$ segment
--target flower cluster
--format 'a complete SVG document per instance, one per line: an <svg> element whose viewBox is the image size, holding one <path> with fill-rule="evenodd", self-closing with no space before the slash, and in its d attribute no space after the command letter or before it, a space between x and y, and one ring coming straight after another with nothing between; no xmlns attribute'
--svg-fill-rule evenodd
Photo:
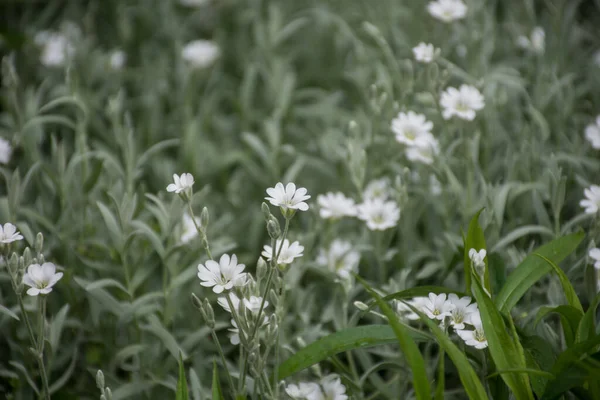
<svg viewBox="0 0 600 400"><path fill-rule="evenodd" d="M459 88L449 87L442 94L440 100L440 104L443 109L442 115L444 119L449 119L455 116L461 119L471 121L475 119L476 111L483 109L485 105L484 98L477 88L469 85L463 84Z"/></svg>
<svg viewBox="0 0 600 400"><path fill-rule="evenodd" d="M531 33L530 37L522 35L517 38L517 45L520 47L533 53L543 54L545 50L545 32L543 28L539 27L535 27Z"/></svg>
<svg viewBox="0 0 600 400"><path fill-rule="evenodd" d="M424 63L429 63L433 61L435 57L436 50L433 44L421 42L415 47L412 50L416 61Z"/></svg>
<svg viewBox="0 0 600 400"><path fill-rule="evenodd" d="M342 384L338 375L333 374L323 377L318 383L314 382L301 382L297 384L290 384L286 386L285 391L290 398L296 400L347 400L346 387Z"/></svg>
<svg viewBox="0 0 600 400"><path fill-rule="evenodd" d="M399 143L406 145L406 157L411 161L426 164L432 164L435 156L439 153L439 145L438 141L431 132L433 127L433 123L427 120L424 115L410 111L407 113L401 112L392 120L391 129Z"/></svg>

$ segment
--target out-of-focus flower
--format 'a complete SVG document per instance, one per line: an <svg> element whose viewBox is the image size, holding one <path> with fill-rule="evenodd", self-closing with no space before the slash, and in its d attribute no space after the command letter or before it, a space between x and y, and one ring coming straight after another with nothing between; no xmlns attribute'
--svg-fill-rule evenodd
<svg viewBox="0 0 600 400"><path fill-rule="evenodd" d="M596 185L591 185L590 187L585 189L584 192L586 199L580 201L580 206L585 208L585 212L589 214L593 214L597 213L600 206L600 186Z"/></svg>
<svg viewBox="0 0 600 400"><path fill-rule="evenodd" d="M317 260L317 264L325 266L332 272L342 279L347 279L351 277L351 273L357 271L360 258L360 252L353 250L352 243L338 239L335 239L331 244L327 251L321 249Z"/></svg>
<svg viewBox="0 0 600 400"><path fill-rule="evenodd" d="M454 116L466 120L472 120L476 117L476 112L484 108L485 104L483 96L476 87L464 84L459 87L460 88L449 87L441 95L440 104L443 109L442 115L444 119L449 119Z"/></svg>
<svg viewBox="0 0 600 400"><path fill-rule="evenodd" d="M369 183L365 189L363 193L363 200L373 200L375 199L386 200L390 197L391 193L390 182L388 178L381 178L383 179L374 180Z"/></svg>
<svg viewBox="0 0 600 400"><path fill-rule="evenodd" d="M357 206L357 214L358 218L366 222L367 226L370 230L385 230L396 226L400 216L400 210L396 202L392 201L385 201L378 198L371 200L366 200Z"/></svg>
<svg viewBox="0 0 600 400"><path fill-rule="evenodd" d="M488 342L483 329L482 324L481 318L479 313L472 313L470 319L468 323L474 327L474 330L457 330L456 332L461 338L465 343L466 345L474 347L478 349L482 349L488 347Z"/></svg>
<svg viewBox="0 0 600 400"><path fill-rule="evenodd" d="M207 287L212 287L214 292L218 294L225 290L229 290L235 286L244 286L247 282L247 274L243 272L245 265L237 263L237 255L230 256L223 253L218 263L213 260L208 260L203 264L198 264L198 277L201 281L201 285Z"/></svg>
<svg viewBox="0 0 600 400"><path fill-rule="evenodd" d="M199 217L195 217L194 220L187 212L183 214L182 226L183 232L180 238L181 243L189 243L193 238L197 237L198 234L195 223L196 223L199 227L201 221Z"/></svg>
<svg viewBox="0 0 600 400"><path fill-rule="evenodd" d="M425 63L430 63L435 57L435 52L436 50L433 44L429 44L422 42L412 49L415 59L420 62Z"/></svg>
<svg viewBox="0 0 600 400"><path fill-rule="evenodd" d="M600 116L598 116L594 124L588 125L585 129L585 137L594 149L600 149Z"/></svg>
<svg viewBox="0 0 600 400"><path fill-rule="evenodd" d="M485 249L482 249L478 251L476 249L472 248L471 247L468 254L470 259L475 267L484 267L485 263L484 259L485 259L487 253Z"/></svg>
<svg viewBox="0 0 600 400"><path fill-rule="evenodd" d="M249 299L245 298L243 299L244 305L252 314L256 314L260 310L260 306L264 298L255 296L250 296L250 298ZM269 303L269 302L265 300L264 303L263 310L268 307Z"/></svg>
<svg viewBox="0 0 600 400"><path fill-rule="evenodd" d="M417 138L412 146L406 147L405 153L408 160L412 162L419 162L428 165L432 164L435 158L439 153L439 143L435 137L432 134L428 133Z"/></svg>
<svg viewBox="0 0 600 400"><path fill-rule="evenodd" d="M126 54L124 51L120 50L114 50L110 55L110 67L116 70L119 70L123 68L126 62Z"/></svg>
<svg viewBox="0 0 600 400"><path fill-rule="evenodd" d="M425 115L418 114L410 110L408 113L400 112L392 121L391 128L395 135L397 142L411 146L415 145L419 139L432 134L430 132L434 124L426 119Z"/></svg>
<svg viewBox="0 0 600 400"><path fill-rule="evenodd" d="M407 301L408 305L401 301L396 301L396 311L398 315L402 318L410 320L417 320L420 318L418 314L413 311L409 306L409 305L413 307L422 312L426 312L424 311L425 305L429 303L429 299L426 297L416 297Z"/></svg>
<svg viewBox="0 0 600 400"><path fill-rule="evenodd" d="M241 301L239 297L234 293L230 291L227 295L233 306L236 311L239 310L239 305ZM230 313L231 313L231 308L228 301L226 297L220 297L217 299L217 303L226 311Z"/></svg>
<svg viewBox="0 0 600 400"><path fill-rule="evenodd" d="M594 264L595 269L600 271L600 249L598 248L591 248L588 253L589 257L593 259L595 261Z"/></svg>
<svg viewBox="0 0 600 400"><path fill-rule="evenodd" d="M286 394L295 400L323 400L321 390L318 384L311 382L301 382L297 384L290 384L285 387Z"/></svg>
<svg viewBox="0 0 600 400"><path fill-rule="evenodd" d="M6 140L2 138L0 138L0 163L4 164L8 164L10 161L12 154L12 147L9 141Z"/></svg>
<svg viewBox="0 0 600 400"><path fill-rule="evenodd" d="M353 199L345 197L343 193L339 192L335 193L329 192L328 194L317 196L317 202L320 208L319 213L322 218L328 218L335 219L347 216L355 216L356 212L355 203Z"/></svg>
<svg viewBox="0 0 600 400"><path fill-rule="evenodd" d="M346 400L349 398L346 394L346 388L341 382L341 378L337 375L334 374L323 377L320 382L321 386L323 390L323 400Z"/></svg>
<svg viewBox="0 0 600 400"><path fill-rule="evenodd" d="M456 330L460 330L465 329L465 323L469 323L471 314L478 313L478 308L476 303L471 304L471 297L466 296L461 298L459 298L456 294L452 293L448 295L448 301L455 307L451 310L450 319L450 323L452 327Z"/></svg>
<svg viewBox="0 0 600 400"><path fill-rule="evenodd" d="M184 192L188 189L191 189L194 183L194 177L189 173L184 173L179 176L176 174L173 175L174 183L169 184L167 187L167 192L174 192L178 194Z"/></svg>
<svg viewBox="0 0 600 400"><path fill-rule="evenodd" d="M266 191L269 197L265 197L272 205L280 207L285 210L291 209L292 210L296 210L307 211L309 207L305 200L309 199L311 196L307 194L307 189L302 187L297 189L295 183L289 183L285 186L280 182L276 184L274 188L268 188Z"/></svg>
<svg viewBox="0 0 600 400"><path fill-rule="evenodd" d="M182 58L191 66L195 68L205 68L213 64L220 55L220 49L214 42L206 40L196 40L186 44L182 50Z"/></svg>
<svg viewBox="0 0 600 400"><path fill-rule="evenodd" d="M298 241L293 242L291 245L288 239L285 239L281 245L281 240L276 240L276 247L275 252L277 252L281 246L281 250L277 262L278 265L291 264L295 258L303 256L304 247L300 245ZM270 261L273 256L273 250L271 246L265 245L263 249L262 256Z"/></svg>
<svg viewBox="0 0 600 400"><path fill-rule="evenodd" d="M35 43L42 48L41 51L40 60L43 65L51 67L60 66L64 65L67 60L74 54L75 49L69 38L65 35L57 32L43 31L37 33L34 39Z"/></svg>
<svg viewBox="0 0 600 400"><path fill-rule="evenodd" d="M11 223L5 223L4 226L0 225L0 243L7 244L16 241L22 240L23 236L17 230L16 226Z"/></svg>
<svg viewBox="0 0 600 400"><path fill-rule="evenodd" d="M539 27L535 27L532 31L530 37L522 35L517 38L517 45L522 48L535 53L539 54L543 54L545 50L545 32L543 28Z"/></svg>
<svg viewBox="0 0 600 400"><path fill-rule="evenodd" d="M423 304L423 310L429 318L434 319L443 320L446 316L451 316L451 312L455 307L451 302L447 300L447 295L444 293L437 295L434 293L429 293L428 297L428 301Z"/></svg>
<svg viewBox="0 0 600 400"><path fill-rule="evenodd" d="M467 6L460 0L438 0L436 1L431 1L427 6L428 12L435 18L439 20L447 23L464 18L467 13Z"/></svg>
<svg viewBox="0 0 600 400"><path fill-rule="evenodd" d="M45 295L51 292L53 287L63 276L62 272L56 272L56 266L52 263L46 262L41 265L39 264L32 264L27 268L27 272L23 275L23 284L31 287L27 290L27 294L31 296L37 296L41 294Z"/></svg>

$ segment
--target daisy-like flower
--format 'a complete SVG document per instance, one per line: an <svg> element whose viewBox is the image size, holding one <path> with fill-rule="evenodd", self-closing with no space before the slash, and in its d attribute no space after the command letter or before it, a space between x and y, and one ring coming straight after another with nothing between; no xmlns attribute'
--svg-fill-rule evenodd
<svg viewBox="0 0 600 400"><path fill-rule="evenodd" d="M8 164L12 155L12 147L9 141L6 140L2 138L0 138L0 163L4 164Z"/></svg>
<svg viewBox="0 0 600 400"><path fill-rule="evenodd" d="M584 208L587 214L593 214L597 213L600 206L600 186L596 185L593 185L583 191L586 199L580 201L580 206Z"/></svg>
<svg viewBox="0 0 600 400"><path fill-rule="evenodd" d="M341 379L338 375L332 374L325 377L321 379L320 383L323 390L323 400L346 400L349 398L346 394L346 387L341 383Z"/></svg>
<svg viewBox="0 0 600 400"><path fill-rule="evenodd" d="M27 294L31 296L37 296L41 294L45 295L51 292L53 287L63 276L62 272L56 272L56 266L52 263L46 262L41 265L39 264L32 264L27 268L27 272L23 277L23 283L31 288L27 289Z"/></svg>
<svg viewBox="0 0 600 400"><path fill-rule="evenodd" d="M585 137L594 149L600 149L600 116L598 116L594 124L588 125L585 129Z"/></svg>
<svg viewBox="0 0 600 400"><path fill-rule="evenodd" d="M220 55L220 49L214 42L206 40L196 40L186 44L182 50L182 57L192 68L205 68L213 64Z"/></svg>
<svg viewBox="0 0 600 400"><path fill-rule="evenodd" d="M467 13L467 6L460 0L438 0L436 1L432 1L427 5L427 9L431 16L439 20L447 23L464 18Z"/></svg>
<svg viewBox="0 0 600 400"><path fill-rule="evenodd" d="M275 185L274 189L269 187L266 191L269 197L265 197L272 205L280 207L285 210L294 210L307 211L309 207L305 200L308 200L311 196L307 194L307 189L302 187L297 189L295 183L289 183L285 186L280 182Z"/></svg>
<svg viewBox="0 0 600 400"><path fill-rule="evenodd" d="M321 249L317 260L318 264L325 266L332 272L342 279L347 279L351 277L351 273L357 271L360 258L360 252L353 250L352 243L338 239L335 239L331 244L327 251Z"/></svg>
<svg viewBox="0 0 600 400"><path fill-rule="evenodd" d="M482 349L488 347L488 342L485 335L482 325L481 317L479 313L472 313L468 322L468 323L474 327L474 330L457 330L456 332L461 338L465 343L466 345L474 347L478 349Z"/></svg>
<svg viewBox="0 0 600 400"><path fill-rule="evenodd" d="M186 191L192 188L193 184L195 183L193 175L189 173L182 173L180 177L176 174L173 174L174 183L169 184L166 188L168 192L174 192L178 194Z"/></svg>
<svg viewBox="0 0 600 400"><path fill-rule="evenodd" d="M0 243L7 244L16 241L22 240L23 236L17 230L16 226L11 223L5 223L4 226L0 225Z"/></svg>
<svg viewBox="0 0 600 400"><path fill-rule="evenodd" d="M443 320L447 316L451 316L451 312L455 307L451 302L447 300L447 295L444 293L437 295L434 293L429 293L428 300L423 306L423 310L429 318L434 319Z"/></svg>
<svg viewBox="0 0 600 400"><path fill-rule="evenodd" d="M392 121L391 128L396 137L396 140L400 143L410 146L415 145L418 139L424 136L431 135L430 131L433 127L433 123L426 119L425 115L419 114L411 111L407 113L400 112Z"/></svg>
<svg viewBox="0 0 600 400"><path fill-rule="evenodd" d="M301 382L297 384L299 385L290 384L285 387L286 394L295 400L322 400L323 396L320 388L318 384L311 382Z"/></svg>
<svg viewBox="0 0 600 400"><path fill-rule="evenodd" d="M233 306L236 311L239 310L240 299L235 293L231 292L229 293L228 294L229 298ZM231 309L228 302L226 297L218 297L217 302L223 309L229 313L231 313Z"/></svg>
<svg viewBox="0 0 600 400"><path fill-rule="evenodd" d="M450 325L456 330L461 330L465 329L465 322L469 324L471 314L478 313L478 308L476 303L471 304L471 298L467 296L459 298L456 294L452 293L448 295L448 301L455 306L451 311L450 320Z"/></svg>
<svg viewBox="0 0 600 400"><path fill-rule="evenodd" d="M369 183L365 189L363 193L363 200L372 200L377 199L386 200L390 197L391 193L390 182L388 178L381 178L383 179L374 180Z"/></svg>
<svg viewBox="0 0 600 400"><path fill-rule="evenodd" d="M110 64L111 68L115 70L119 70L123 68L125 64L126 60L126 55L124 51L120 50L114 50L110 55Z"/></svg>
<svg viewBox="0 0 600 400"><path fill-rule="evenodd" d="M485 267L485 263L484 259L485 259L487 253L485 249L482 249L478 251L476 249L472 248L471 247L468 254L470 259L475 267L480 268Z"/></svg>
<svg viewBox="0 0 600 400"><path fill-rule="evenodd" d="M277 262L277 264L282 265L287 264L291 264L295 258L303 256L304 247L300 245L298 241L294 241L291 245L288 239L284 239L283 245L281 245L281 240L276 240L276 252L278 251L280 246L282 246ZM263 249L262 256L270 261L273 256L273 250L271 246L265 245Z"/></svg>
<svg viewBox="0 0 600 400"><path fill-rule="evenodd" d="M181 243L188 243L194 238L198 235L198 232L194 223L195 222L199 227L201 221L199 217L192 218L188 213L184 213L182 222L183 232L180 238Z"/></svg>
<svg viewBox="0 0 600 400"><path fill-rule="evenodd" d="M435 48L433 44L427 44L422 42L412 49L415 59L420 62L425 63L429 63L434 60L435 54Z"/></svg>
<svg viewBox="0 0 600 400"><path fill-rule="evenodd" d="M412 162L419 162L428 165L432 164L435 158L440 153L438 141L432 134L428 133L415 140L414 144L406 149L405 154L408 160Z"/></svg>
<svg viewBox="0 0 600 400"><path fill-rule="evenodd" d="M330 219L335 219L347 216L355 216L356 212L355 203L353 199L345 197L343 193L339 192L335 193L329 192L328 194L317 196L317 202L320 208L319 213L321 218Z"/></svg>
<svg viewBox="0 0 600 400"><path fill-rule="evenodd" d="M401 301L395 301L396 309L396 313L402 318L410 320L417 320L420 318L418 314L413 311L405 302ZM417 297L407 301L406 303L420 311L424 312L425 305L428 304L429 300L427 297Z"/></svg>
<svg viewBox="0 0 600 400"><path fill-rule="evenodd" d="M61 33L55 32L43 31L36 34L34 39L35 43L42 48L41 50L40 60L43 65L50 67L61 66L73 55L75 48L67 36Z"/></svg>
<svg viewBox="0 0 600 400"><path fill-rule="evenodd" d="M598 248L593 248L589 250L588 255L590 258L594 260L594 265L595 269L600 271L600 249Z"/></svg>
<svg viewBox="0 0 600 400"><path fill-rule="evenodd" d="M517 38L517 45L522 48L535 53L543 54L545 50L545 30L541 27L535 27L531 33L530 37L522 35Z"/></svg>
<svg viewBox="0 0 600 400"><path fill-rule="evenodd" d="M201 285L207 287L212 287L214 292L218 294L225 290L229 290L235 286L244 286L247 282L247 274L243 272L245 265L237 263L237 255L230 256L223 253L218 263L213 260L207 260L205 264L198 264L198 277L201 281Z"/></svg>
<svg viewBox="0 0 600 400"><path fill-rule="evenodd" d="M443 109L442 115L444 119L449 119L455 116L461 119L472 121L476 115L476 111L483 109L485 105L484 98L477 88L469 85L463 84L459 88L449 87L441 94L440 103Z"/></svg>
<svg viewBox="0 0 600 400"><path fill-rule="evenodd" d="M392 201L385 201L377 198L372 200L367 200L357 206L357 214L358 218L366 222L367 226L370 230L385 230L396 226L400 217L400 210L396 202Z"/></svg>

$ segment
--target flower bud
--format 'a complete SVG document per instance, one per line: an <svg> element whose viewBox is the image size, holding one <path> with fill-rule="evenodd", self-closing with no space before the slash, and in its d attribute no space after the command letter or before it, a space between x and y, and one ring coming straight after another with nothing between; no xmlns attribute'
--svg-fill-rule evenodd
<svg viewBox="0 0 600 400"><path fill-rule="evenodd" d="M100 370L98 370L96 377L96 383L98 388L102 390L103 389L105 388L105 380L103 372Z"/></svg>
<svg viewBox="0 0 600 400"><path fill-rule="evenodd" d="M269 296L268 298L270 303L276 308L278 304L279 300L279 297L275 291L276 290L271 289L269 292Z"/></svg>
<svg viewBox="0 0 600 400"><path fill-rule="evenodd" d="M264 202L261 205L261 210L263 214L266 221L268 222L271 216L270 209L268 205Z"/></svg>
<svg viewBox="0 0 600 400"><path fill-rule="evenodd" d="M34 248L36 252L38 255L42 253L43 246L44 242L43 234L40 232L38 232L38 234L36 236Z"/></svg>
<svg viewBox="0 0 600 400"><path fill-rule="evenodd" d="M215 321L214 312L212 307L208 299L206 298L205 298L202 305L203 308L205 313L205 321L210 328L213 329L215 325Z"/></svg>
<svg viewBox="0 0 600 400"><path fill-rule="evenodd" d="M23 253L24 263L26 265L27 265L31 264L32 258L32 253L30 248L28 247L26 247Z"/></svg>
<svg viewBox="0 0 600 400"><path fill-rule="evenodd" d="M204 207L202 210L201 214L200 219L201 228L205 231L208 226L209 222L209 213L207 207Z"/></svg>
<svg viewBox="0 0 600 400"><path fill-rule="evenodd" d="M267 223L267 230L269 234L269 236L273 239L277 239L280 237L281 233L281 229L279 223L276 218L272 217L271 217Z"/></svg>
<svg viewBox="0 0 600 400"><path fill-rule="evenodd" d="M261 282L265 277L267 273L268 267L268 266L265 260L261 257L260 257L257 263L256 272L256 274L258 282Z"/></svg>
<svg viewBox="0 0 600 400"><path fill-rule="evenodd" d="M193 293L191 295L191 300L193 304L198 310L202 310L202 304L200 299Z"/></svg>
<svg viewBox="0 0 600 400"><path fill-rule="evenodd" d="M370 308L363 302L359 301L356 301L353 303L355 307L361 311L366 311Z"/></svg>
<svg viewBox="0 0 600 400"><path fill-rule="evenodd" d="M24 285L22 281L22 276L19 277L19 282L16 287L15 289L15 293L20 296L24 289Z"/></svg>
<svg viewBox="0 0 600 400"><path fill-rule="evenodd" d="M8 262L8 265L10 273L14 276L18 270L19 258L16 253L13 253L10 258Z"/></svg>
<svg viewBox="0 0 600 400"><path fill-rule="evenodd" d="M106 400L112 400L112 398L113 398L111 389L108 386L107 388L106 386L105 391Z"/></svg>
<svg viewBox="0 0 600 400"><path fill-rule="evenodd" d="M40 264L44 264L45 262L45 258L43 254L39 254L37 258L38 259L38 263Z"/></svg>

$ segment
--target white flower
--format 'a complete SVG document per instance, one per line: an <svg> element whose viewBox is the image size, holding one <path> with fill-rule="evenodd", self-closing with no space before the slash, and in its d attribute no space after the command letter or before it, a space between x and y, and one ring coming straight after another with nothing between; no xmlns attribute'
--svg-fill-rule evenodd
<svg viewBox="0 0 600 400"><path fill-rule="evenodd" d="M231 345L239 345L240 343L239 329L235 320L231 318L231 322L233 326L233 328L229 328L228 331L231 332L230 337L229 335Z"/></svg>
<svg viewBox="0 0 600 400"><path fill-rule="evenodd" d="M201 219L198 216L193 219L187 212L183 214L183 222L182 220L183 228L183 232L179 240L183 243L188 243L199 234L194 223L194 219L199 227Z"/></svg>
<svg viewBox="0 0 600 400"><path fill-rule="evenodd" d="M218 294L225 290L229 290L235 286L244 286L247 282L247 274L243 272L245 265L237 263L237 255L230 256L226 254L222 254L218 264L215 260L207 260L205 264L198 264L198 277L201 281L201 285L207 287L212 287L214 292Z"/></svg>
<svg viewBox="0 0 600 400"><path fill-rule="evenodd" d="M205 68L211 65L220 55L220 49L214 42L206 40L196 40L186 44L182 50L182 58L191 66L195 68Z"/></svg>
<svg viewBox="0 0 600 400"><path fill-rule="evenodd" d="M468 254L470 259L475 267L485 267L485 263L484 259L485 259L487 253L485 249L482 249L478 251L476 249L472 248L471 247Z"/></svg>
<svg viewBox="0 0 600 400"><path fill-rule="evenodd" d="M467 296L459 298L456 294L452 293L448 295L448 301L455 306L451 312L450 319L450 323L455 330L461 330L465 329L465 322L469 324L471 314L478 313L478 308L476 303L471 304L471 298Z"/></svg>
<svg viewBox="0 0 600 400"><path fill-rule="evenodd" d="M449 87L441 95L440 104L444 110L442 114L444 119L449 119L453 116L466 120L473 120L476 115L476 111L483 109L485 104L484 99L482 95L476 87L464 84L457 89L453 87Z"/></svg>
<svg viewBox="0 0 600 400"><path fill-rule="evenodd" d="M405 153L408 160L414 162L419 162L428 165L432 164L435 158L439 153L439 143L435 137L432 134L428 133L416 139L414 144L406 149Z"/></svg>
<svg viewBox="0 0 600 400"><path fill-rule="evenodd" d="M469 324L473 325L474 330L457 330L456 332L467 345L474 347L478 349L482 349L488 347L488 343L485 334L483 330L481 319L479 313L473 313L470 318Z"/></svg>
<svg viewBox="0 0 600 400"><path fill-rule="evenodd" d="M23 236L17 230L16 226L11 223L5 223L4 226L0 225L0 243L7 244L16 241L22 240Z"/></svg>
<svg viewBox="0 0 600 400"><path fill-rule="evenodd" d="M376 199L387 200L391 194L390 183L388 178L384 178L372 181L368 184L363 193L363 200L372 200Z"/></svg>
<svg viewBox="0 0 600 400"><path fill-rule="evenodd" d="M410 320L417 320L420 318L418 314L413 311L409 306L402 301L396 301L396 312L403 318ZM405 302L422 312L425 312L425 305L429 303L429 299L426 297L416 297Z"/></svg>
<svg viewBox="0 0 600 400"><path fill-rule="evenodd" d="M323 390L324 400L346 400L349 398L346 394L346 388L341 382L341 378L337 375L333 374L323 377L320 383Z"/></svg>
<svg viewBox="0 0 600 400"><path fill-rule="evenodd" d="M323 396L320 388L318 384L310 382L302 382L297 385L293 384L290 384L286 386L285 390L288 396L295 400L322 400Z"/></svg>
<svg viewBox="0 0 600 400"><path fill-rule="evenodd" d="M358 218L366 222L367 226L370 230L385 230L396 226L400 216L400 210L395 201L387 201L378 198L371 200L366 200L357 206L357 214Z"/></svg>
<svg viewBox="0 0 600 400"><path fill-rule="evenodd" d="M588 253L589 257L593 259L595 261L594 266L596 270L600 270L600 249L598 248L591 248Z"/></svg>
<svg viewBox="0 0 600 400"><path fill-rule="evenodd" d="M307 189L302 187L297 189L295 183L289 183L285 186L280 182L275 185L274 189L269 187L266 191L270 197L265 197L272 205L281 207L285 210L291 209L292 210L308 211L309 206L304 202L312 196L307 195Z"/></svg>
<svg viewBox="0 0 600 400"><path fill-rule="evenodd" d="M125 64L126 60L126 55L124 51L120 50L116 50L111 53L110 58L110 65L112 69L118 70L122 69Z"/></svg>
<svg viewBox="0 0 600 400"><path fill-rule="evenodd" d="M231 302L233 306L236 311L239 310L240 299L235 293L231 292L229 294L228 292L229 299ZM230 313L231 313L231 309L228 302L226 297L220 297L217 299L217 303L226 311Z"/></svg>
<svg viewBox="0 0 600 400"><path fill-rule="evenodd" d="M465 18L467 11L467 6L460 0L436 0L438 1L433 1L428 4L427 8L430 15L437 19L447 23L460 19Z"/></svg>
<svg viewBox="0 0 600 400"><path fill-rule="evenodd" d="M255 296L252 296L248 299L244 298L243 300L245 308L251 312L252 314L256 314L260 310L260 306L264 298ZM269 303L269 302L265 300L263 308L263 310L268 307Z"/></svg>
<svg viewBox="0 0 600 400"><path fill-rule="evenodd" d="M179 0L179 3L184 6L193 7L200 7L205 5L209 3L211 1L209 0Z"/></svg>
<svg viewBox="0 0 600 400"><path fill-rule="evenodd" d="M176 174L173 174L174 183L169 184L167 187L167 192L174 192L178 194L187 190L187 189L191 189L194 183L194 177L189 173L182 173L180 177Z"/></svg>
<svg viewBox="0 0 600 400"><path fill-rule="evenodd" d="M335 239L331 244L327 251L321 249L317 260L318 264L328 267L329 270L338 276L343 279L347 279L351 277L351 272L355 272L357 271L360 258L360 252L352 250L353 247L351 243L343 240Z"/></svg>
<svg viewBox="0 0 600 400"><path fill-rule="evenodd" d="M585 129L585 137L590 143L594 149L600 149L600 116L598 116L594 124L588 125Z"/></svg>
<svg viewBox="0 0 600 400"><path fill-rule="evenodd" d="M37 45L42 47L40 59L43 65L51 67L58 66L62 66L68 58L69 58L73 55L75 48L67 36L61 33L45 31L37 33L34 40Z"/></svg>
<svg viewBox="0 0 600 400"><path fill-rule="evenodd" d="M31 288L27 289L27 294L31 296L36 296L40 294L47 294L51 292L54 285L63 277L63 273L61 272L56 273L56 266L52 263L46 262L41 265L37 264L30 264L26 273L23 277L23 283Z"/></svg>
<svg viewBox="0 0 600 400"><path fill-rule="evenodd" d="M345 197L344 194L339 192L335 193L329 192L328 194L317 196L317 202L320 208L319 211L321 218L333 218L331 219L340 218L346 216L355 216L356 214L355 202L350 198Z"/></svg>
<svg viewBox="0 0 600 400"><path fill-rule="evenodd" d="M277 262L278 265L287 264L291 264L295 258L303 256L304 247L300 245L298 241L293 242L291 245L288 239L283 240L283 245L281 245L281 241L280 239L276 241L276 252L279 251L280 246L282 246L279 255ZM273 256L273 250L271 246L265 245L263 249L262 256L270 261Z"/></svg>
<svg viewBox="0 0 600 400"><path fill-rule="evenodd" d="M0 138L0 163L4 164L8 164L12 155L12 147L9 141L6 140L2 138Z"/></svg>
<svg viewBox="0 0 600 400"><path fill-rule="evenodd" d="M517 45L522 48L539 54L543 54L545 50L545 32L543 28L539 27L535 27L531 33L530 38L522 35L517 38Z"/></svg>
<svg viewBox="0 0 600 400"><path fill-rule="evenodd" d="M434 319L443 320L447 316L451 316L451 311L456 307L449 301L447 301L447 296L444 292L438 295L429 292L428 301L423 304L423 310L429 318Z"/></svg>
<svg viewBox="0 0 600 400"><path fill-rule="evenodd" d="M595 214L598 210L600 206L600 186L593 185L589 188L585 188L584 192L586 199L580 201L580 206L584 208L586 213L591 214Z"/></svg>
<svg viewBox="0 0 600 400"><path fill-rule="evenodd" d="M430 63L434 59L435 55L435 48L433 44L427 44L422 42L412 49L415 59L420 62L426 63Z"/></svg>
<svg viewBox="0 0 600 400"><path fill-rule="evenodd" d="M437 197L437 196L441 195L442 191L442 187L440 182L435 175L431 174L429 178L429 190L432 195Z"/></svg>
<svg viewBox="0 0 600 400"><path fill-rule="evenodd" d="M398 142L411 146L416 144L417 139L430 134L430 132L434 124L426 119L425 115L419 114L411 111L407 113L400 112L395 119L392 120L391 128L395 135Z"/></svg>

